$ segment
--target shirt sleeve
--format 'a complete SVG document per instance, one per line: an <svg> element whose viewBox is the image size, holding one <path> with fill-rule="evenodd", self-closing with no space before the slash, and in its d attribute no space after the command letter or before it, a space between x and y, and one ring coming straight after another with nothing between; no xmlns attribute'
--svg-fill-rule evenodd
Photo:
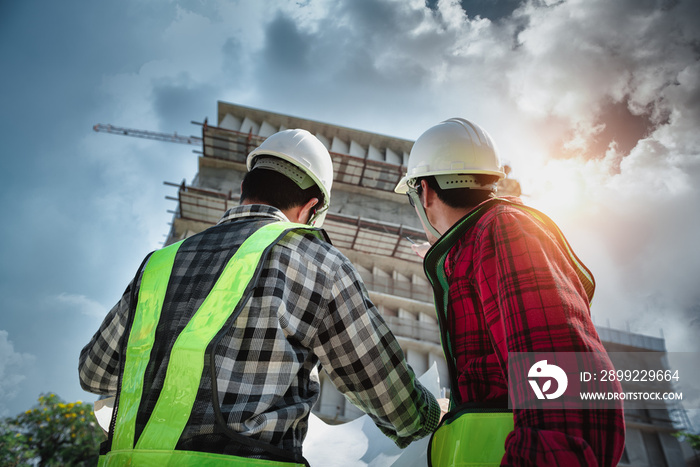
<svg viewBox="0 0 700 467"><path fill-rule="evenodd" d="M487 322L502 324L490 327L491 338L507 378L508 352L587 352L604 350L590 319L588 300L582 285L567 257L551 234L524 212L500 212L477 238L474 260L478 293L483 303ZM506 440L506 452L501 465L525 466L615 465L621 456L624 443L624 418L621 408L601 410L514 410L515 429Z"/></svg>
<svg viewBox="0 0 700 467"><path fill-rule="evenodd" d="M350 264L346 263L338 269L332 281L327 310L322 317L314 344L314 351L336 387L355 405L369 415L380 430L402 448L434 431L439 421L440 409L435 397L419 383L395 338L371 301L358 273Z"/></svg>
<svg viewBox="0 0 700 467"><path fill-rule="evenodd" d="M98 330L87 345L82 349L79 359L79 375L81 387L86 391L102 395L113 395L117 394L120 363L122 357L120 347L123 334L124 335L128 319L130 304L131 288L130 284L117 304L109 311Z"/></svg>

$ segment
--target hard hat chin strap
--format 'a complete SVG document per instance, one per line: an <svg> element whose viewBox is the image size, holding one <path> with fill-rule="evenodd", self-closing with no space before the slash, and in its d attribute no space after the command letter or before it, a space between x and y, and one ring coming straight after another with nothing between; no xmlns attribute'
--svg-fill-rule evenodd
<svg viewBox="0 0 700 467"><path fill-rule="evenodd" d="M314 206L308 220L307 225L318 227L321 227L325 219L328 210L328 206L324 207L323 206L317 209Z"/></svg>
<svg viewBox="0 0 700 467"><path fill-rule="evenodd" d="M437 231L432 225L428 219L426 213L419 196L415 188L409 187L407 194L408 194L417 210L419 216L424 226L436 239L441 237L442 234Z"/></svg>

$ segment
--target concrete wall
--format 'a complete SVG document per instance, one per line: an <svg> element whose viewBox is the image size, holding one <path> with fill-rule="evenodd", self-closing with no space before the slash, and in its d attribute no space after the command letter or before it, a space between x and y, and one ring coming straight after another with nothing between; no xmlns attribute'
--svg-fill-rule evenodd
<svg viewBox="0 0 700 467"><path fill-rule="evenodd" d="M343 191L342 186L337 189L333 188L330 211L350 216L360 217L417 228L422 230L422 227L413 207L411 207L406 196L399 197L396 201L385 200L372 195Z"/></svg>

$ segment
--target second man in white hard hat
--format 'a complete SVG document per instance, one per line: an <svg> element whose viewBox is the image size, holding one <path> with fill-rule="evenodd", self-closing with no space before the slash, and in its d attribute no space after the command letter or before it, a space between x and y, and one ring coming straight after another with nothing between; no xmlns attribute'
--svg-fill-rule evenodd
<svg viewBox="0 0 700 467"><path fill-rule="evenodd" d="M508 408L518 395L509 391L509 355L516 353L528 355L545 352L576 352L600 355L600 370L613 369L590 318L590 303L594 289L593 277L574 254L558 227L541 213L525 206L516 198L498 199L496 191L497 183L505 176L492 140L480 126L461 118L453 118L431 127L417 139L410 153L406 175L394 190L399 193L406 193L417 212L431 245L424 258L425 271L433 287L442 343L450 375L452 409L432 439L429 456L434 467L454 465L562 466L579 465L616 466L622 455L625 434L621 402L602 410L575 409L553 410Z"/></svg>

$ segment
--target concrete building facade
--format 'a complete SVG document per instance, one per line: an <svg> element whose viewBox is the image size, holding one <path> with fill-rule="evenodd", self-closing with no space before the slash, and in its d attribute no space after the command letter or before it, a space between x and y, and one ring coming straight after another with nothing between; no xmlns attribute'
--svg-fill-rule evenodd
<svg viewBox="0 0 700 467"><path fill-rule="evenodd" d="M404 196L393 193L393 189L404 172L412 141L367 132L219 101L217 125L210 125L206 120L202 125L203 147L198 160L198 172L192 183L171 184L177 187L177 206L166 244L178 241L203 230L216 223L226 209L238 205L241 181L246 171L246 155L272 133L289 128L303 128L316 135L332 155L335 175L330 208L324 226L334 244L356 265L373 301L399 340L409 363L418 375L436 363L442 386L450 385L433 305L432 291L423 273L422 260L411 251L409 238L417 242L426 241L420 222ZM669 434L675 430L669 413L655 414L626 412L628 444L622 466L676 466L681 458L679 442ZM343 423L363 414L343 397L322 371L320 400L313 412L329 423ZM606 346L664 351L663 339L643 337L604 328L598 328Z"/></svg>

